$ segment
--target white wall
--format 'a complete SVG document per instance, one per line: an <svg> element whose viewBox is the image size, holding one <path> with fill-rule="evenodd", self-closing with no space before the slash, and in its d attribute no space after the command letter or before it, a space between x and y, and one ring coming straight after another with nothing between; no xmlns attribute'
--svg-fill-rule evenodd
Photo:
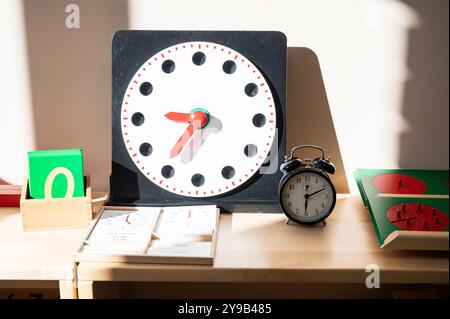
<svg viewBox="0 0 450 319"><path fill-rule="evenodd" d="M448 0L315 0L233 0L223 1L201 0L129 0L69 1L80 5L82 27L77 31L65 29L65 2L56 0L24 0L26 16L25 22L20 1L1 0L0 5L0 33L4 44L0 53L0 96L5 97L0 106L0 179L19 184L26 171L26 151L33 148L74 147L79 145L87 150L86 165L93 177L95 190L107 189L110 166L110 40L112 31L128 27L132 29L263 30L279 30L286 33L289 47L308 47L317 54L326 95L316 101L306 80L299 81L293 72L302 72L301 61L291 59L288 81L288 108L299 107L294 113L303 127L296 130L296 118L290 118L288 124L288 146L308 142L321 122L305 120L318 117L314 109L300 103L319 104L318 110L330 109L335 132L328 131L332 125L324 124L324 136L337 136L343 163L352 191L356 190L351 172L358 167L386 167L448 168ZM72 118L66 125L47 125L46 118L57 120L67 114ZM27 64L23 23L27 32L30 69ZM70 69L70 78L66 81L61 80L59 69ZM302 90L310 96L303 100ZM76 114L77 107L84 113Z"/></svg>
<svg viewBox="0 0 450 319"><path fill-rule="evenodd" d="M395 0L315 0L280 0L276 1L246 0L230 0L223 2L205 0L177 1L171 0L163 1L129 0L129 22L132 29L263 30L279 30L286 33L289 47L308 47L318 55L329 104L347 176L352 191L356 190L352 174L356 168L399 168L400 135L408 134L409 123L402 115L405 83L417 74L407 66L410 30L424 27L420 12L416 12L413 4ZM423 168L448 168L448 138L442 136L448 132L448 90L442 89L435 93L440 96L439 104L430 106L438 110L425 126L424 134L428 137L415 146L419 149L434 139L440 141L427 149L435 154L435 161L429 161L430 154L415 154L415 160L409 161L409 166ZM441 47L428 47L430 53L435 50L447 50L447 56L438 61L428 60L430 66L440 63L448 66L448 30L448 5L445 1L426 1L425 9L437 15L446 5L447 16L446 21L425 21L430 24L439 23L433 44ZM289 98L289 90L303 90L294 83L288 83L288 108L297 107L295 100ZM300 136L292 136L293 123L288 123L288 140L292 146L296 140L303 141ZM448 72L433 80L437 83L446 82L448 87ZM440 126L438 131L429 129L436 125ZM431 95L431 92L423 91L423 96ZM314 126L321 123L310 123Z"/></svg>
<svg viewBox="0 0 450 319"><path fill-rule="evenodd" d="M26 46L25 27L23 16L22 1L8 1L0 0L0 37L1 41L0 58L0 94L1 98L0 107L0 184L7 182L21 184L23 177L27 175L27 151L33 149L35 144L34 137L33 114L31 101L30 80L28 70L28 63Z"/></svg>
<svg viewBox="0 0 450 319"><path fill-rule="evenodd" d="M80 7L80 29L70 29L66 27L66 5L71 2L58 0L0 0L1 4L16 5L17 10L8 9L0 11L9 22L0 32L8 38L26 40L22 47L5 45L0 52L0 61L6 65L6 74L2 71L0 79L8 82L7 86L0 86L0 96L6 95L11 97L9 105L1 104L0 133L1 144L10 143L3 149L6 155L0 157L0 177L11 183L20 183L28 168L26 151L36 149L82 148L84 153L84 172L91 175L93 190L109 190L108 180L111 164L111 40L113 33L119 29L127 28L127 2L123 0L72 0ZM29 131L35 142L31 145L18 138ZM31 104L29 110L22 106L26 100ZM3 118L5 108L11 115ZM31 123L21 121L31 117ZM31 84L31 88L27 87L28 79Z"/></svg>

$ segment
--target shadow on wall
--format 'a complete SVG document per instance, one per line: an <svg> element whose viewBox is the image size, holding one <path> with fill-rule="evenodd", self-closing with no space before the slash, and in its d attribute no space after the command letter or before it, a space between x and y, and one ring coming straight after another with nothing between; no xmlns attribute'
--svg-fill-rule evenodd
<svg viewBox="0 0 450 319"><path fill-rule="evenodd" d="M302 144L313 144L321 146L325 148L326 156L331 156L332 161L336 167L336 174L330 176L335 186L338 193L348 193L349 190L342 158L331 114L318 59L315 53L311 50L307 48L297 47L288 47L287 78L287 142L286 149L288 153L295 146ZM317 157L317 153L306 153L299 153L300 156Z"/></svg>
<svg viewBox="0 0 450 319"><path fill-rule="evenodd" d="M127 2L119 0L77 1L80 11L80 29L68 29L65 25L67 4L58 0L23 0L25 13L28 51L30 69L36 149L83 148L84 154L85 172L91 175L93 188L100 191L109 189L111 142L111 36L115 31L128 28L128 13ZM345 192L349 190L317 56L310 49L291 47L288 51L288 90L287 151L298 144L315 144L323 146L337 167L337 173L332 177L338 192Z"/></svg>
<svg viewBox="0 0 450 319"><path fill-rule="evenodd" d="M67 3L59 0L24 0L28 53L30 68L36 149L83 148L84 154L85 172L91 174L94 190L108 190L108 178L111 166L110 160L111 144L111 83L111 38L113 33L119 29L127 28L128 22L127 2L120 0L100 0L96 1L80 0L76 2L80 9L80 29L68 29L65 24L66 17L70 14L65 12Z"/></svg>
<svg viewBox="0 0 450 319"><path fill-rule="evenodd" d="M431 2L419 0L401 0L416 12L420 13L421 25L416 29L410 29L407 63L410 73L410 79L405 84L402 114L408 126L407 131L399 136L399 156L398 163L401 168L448 169L449 159L449 73L449 0L436 0ZM443 151L437 153L438 148Z"/></svg>

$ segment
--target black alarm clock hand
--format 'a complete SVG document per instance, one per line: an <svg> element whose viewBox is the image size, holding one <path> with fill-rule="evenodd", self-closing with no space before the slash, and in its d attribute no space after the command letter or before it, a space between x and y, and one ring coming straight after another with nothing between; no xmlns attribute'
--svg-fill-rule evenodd
<svg viewBox="0 0 450 319"><path fill-rule="evenodd" d="M325 190L325 188L323 188L319 190L309 194L307 192L305 195L305 213L307 209L308 199L309 198L312 196L313 196ZM308 190L309 186L310 185L306 185L306 191Z"/></svg>
<svg viewBox="0 0 450 319"><path fill-rule="evenodd" d="M305 201L305 214L307 210L308 199L310 195L307 193L309 188L309 187L308 183L306 186Z"/></svg>
<svg viewBox="0 0 450 319"><path fill-rule="evenodd" d="M325 190L325 188L323 188L310 194L305 194L305 198L308 198L321 192Z"/></svg>

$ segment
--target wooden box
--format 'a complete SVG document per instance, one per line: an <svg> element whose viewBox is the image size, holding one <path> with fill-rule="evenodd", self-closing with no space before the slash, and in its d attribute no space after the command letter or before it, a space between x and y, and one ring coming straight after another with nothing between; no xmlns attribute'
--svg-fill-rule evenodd
<svg viewBox="0 0 450 319"><path fill-rule="evenodd" d="M214 260L220 214L220 210L216 208L215 211L214 228L211 234L164 234L158 233L158 226L164 216L164 207L160 208L152 207L135 207L105 206L101 210L74 258L78 262L82 261L103 262L134 263L157 263L180 264L195 264L212 265ZM103 241L92 244L91 238L94 230L101 219L105 211L123 212L125 214L121 218L125 223L128 219L127 214L144 211L142 210L156 210L149 221L146 230L146 238L134 247L132 243L125 242ZM207 249L203 250L207 254L200 254L178 251L174 254L161 254L155 251L151 252L151 248L158 244L163 244L168 242L186 244L206 244Z"/></svg>
<svg viewBox="0 0 450 319"><path fill-rule="evenodd" d="M65 229L87 227L90 223L92 219L92 194L89 176L85 176L85 196L83 197L34 199L30 198L29 185L29 181L28 176L24 178L20 203L20 209L22 216L23 231Z"/></svg>

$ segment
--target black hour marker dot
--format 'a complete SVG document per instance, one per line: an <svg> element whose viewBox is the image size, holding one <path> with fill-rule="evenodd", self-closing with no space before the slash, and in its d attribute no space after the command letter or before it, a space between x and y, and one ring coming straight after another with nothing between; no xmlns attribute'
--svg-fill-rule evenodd
<svg viewBox="0 0 450 319"><path fill-rule="evenodd" d="M162 63L162 70L166 73L172 73L175 69L175 65L174 61L170 60L167 60Z"/></svg>
<svg viewBox="0 0 450 319"><path fill-rule="evenodd" d="M174 168L168 164L161 169L161 173L163 177L168 178L170 178L174 176L175 172Z"/></svg>
<svg viewBox="0 0 450 319"><path fill-rule="evenodd" d="M256 84L254 83L250 83L245 86L245 94L250 97L252 97L256 96L258 92L258 88Z"/></svg>
<svg viewBox="0 0 450 319"><path fill-rule="evenodd" d="M203 185L205 181L205 179L203 175L201 174L196 174L192 176L191 180L192 184L196 187L199 187Z"/></svg>
<svg viewBox="0 0 450 319"><path fill-rule="evenodd" d="M266 122L266 118L263 114L259 113L254 115L252 121L255 127L260 127L264 126Z"/></svg>
<svg viewBox="0 0 450 319"><path fill-rule="evenodd" d="M141 126L144 122L145 118L143 114L139 112L135 112L137 113L134 113L131 120L134 125L137 126Z"/></svg>
<svg viewBox="0 0 450 319"><path fill-rule="evenodd" d="M153 90L153 87L151 83L147 82L143 82L140 86L140 93L145 96L147 96L151 94Z"/></svg>
<svg viewBox="0 0 450 319"><path fill-rule="evenodd" d="M199 66L205 63L206 59L206 57L204 53L202 52L197 52L192 56L192 60L194 64Z"/></svg>
<svg viewBox="0 0 450 319"><path fill-rule="evenodd" d="M148 143L142 143L139 148L139 152L144 156L150 156L153 150L152 145Z"/></svg>
<svg viewBox="0 0 450 319"><path fill-rule="evenodd" d="M236 64L232 61L230 60L226 60L228 61L225 61L222 68L225 73L227 74L231 74L235 72L236 70Z"/></svg>
<svg viewBox="0 0 450 319"><path fill-rule="evenodd" d="M245 155L248 157L252 157L256 155L257 153L257 146L253 144L249 144L245 146L244 151Z"/></svg>
<svg viewBox="0 0 450 319"><path fill-rule="evenodd" d="M221 174L222 172L222 176L226 179L230 179L234 177L235 173L235 172L234 168L230 166L227 166L223 168Z"/></svg>

